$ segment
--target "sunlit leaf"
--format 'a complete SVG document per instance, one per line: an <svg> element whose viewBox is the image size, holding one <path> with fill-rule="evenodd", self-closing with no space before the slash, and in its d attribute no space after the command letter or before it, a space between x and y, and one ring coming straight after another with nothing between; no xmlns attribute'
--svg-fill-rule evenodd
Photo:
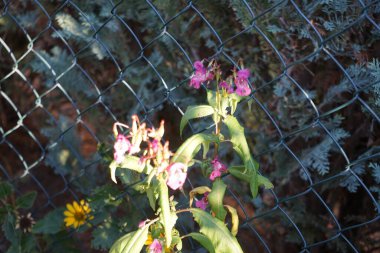
<svg viewBox="0 0 380 253"><path fill-rule="evenodd" d="M160 178L158 187L159 191L159 202L161 210L160 215L160 220L164 228L165 233L166 245L168 248L171 244L172 238L172 231L176 222L177 216L175 213L170 210L169 195L167 186L165 180L161 179Z"/></svg>
<svg viewBox="0 0 380 253"><path fill-rule="evenodd" d="M225 193L226 189L226 185L225 184L222 180L218 178L213 184L212 190L210 194L208 196L208 201L212 211L213 211L216 217L222 221L224 221L227 213L225 209L224 210L223 200Z"/></svg>
<svg viewBox="0 0 380 253"><path fill-rule="evenodd" d="M135 231L127 234L118 239L113 245L110 250L109 253L140 253L147 239L148 235L149 226L147 225Z"/></svg>
<svg viewBox="0 0 380 253"><path fill-rule="evenodd" d="M115 173L117 168L133 170L134 171L141 173L149 174L152 169L150 166L146 166L146 164L142 162L141 161L139 157L126 155L122 163L119 164L115 162L117 161L112 161L109 167L110 168L111 178L115 183L117 183Z"/></svg>
<svg viewBox="0 0 380 253"><path fill-rule="evenodd" d="M180 134L182 137L182 132L189 120L197 118L205 117L213 114L214 112L214 108L208 105L200 105L198 106L189 106L186 111L181 120L180 125Z"/></svg>
<svg viewBox="0 0 380 253"><path fill-rule="evenodd" d="M244 171L245 174L252 175L250 179L250 186L252 197L256 197L258 190L259 185L258 184L258 180L256 162L252 158L250 152L249 147L244 134L244 129L239 123L235 117L228 115L223 121L229 129L232 145L233 143L233 148L238 154L244 163L246 172Z"/></svg>
<svg viewBox="0 0 380 253"><path fill-rule="evenodd" d="M215 250L213 245L209 238L202 234L194 232L187 234L186 237L188 236L192 237L192 238L200 243L204 248L208 250L209 253L215 253Z"/></svg>
<svg viewBox="0 0 380 253"><path fill-rule="evenodd" d="M274 188L274 186L270 181L269 179L261 175L258 175L258 182L259 186L264 186L265 189L270 189Z"/></svg>
<svg viewBox="0 0 380 253"><path fill-rule="evenodd" d="M215 142L219 142L219 137L215 135L199 133L200 134L196 134L189 138L179 147L177 151L172 158L172 163L178 162L183 163L187 165L199 151L201 147L202 144L205 150L207 150L209 142L210 143Z"/></svg>
<svg viewBox="0 0 380 253"><path fill-rule="evenodd" d="M156 202L158 198L159 197L157 180L155 180L151 183L150 187L148 187L146 191L149 202L150 205L153 210L156 210Z"/></svg>
<svg viewBox="0 0 380 253"><path fill-rule="evenodd" d="M195 220L200 226L200 232L209 238L216 252L221 253L243 253L243 252L237 240L227 228L223 222L216 218L212 216L208 213L200 209L196 208L191 208L190 211L193 215Z"/></svg>
<svg viewBox="0 0 380 253"><path fill-rule="evenodd" d="M232 166L228 168L228 172L235 177L246 182L250 183L252 179L253 174L252 171L247 171L244 165L240 165L238 166ZM265 189L271 189L274 187L272 183L265 177L261 175L257 174L257 182L258 186L264 186ZM258 164L254 159L253 161L255 164L256 168L258 168Z"/></svg>

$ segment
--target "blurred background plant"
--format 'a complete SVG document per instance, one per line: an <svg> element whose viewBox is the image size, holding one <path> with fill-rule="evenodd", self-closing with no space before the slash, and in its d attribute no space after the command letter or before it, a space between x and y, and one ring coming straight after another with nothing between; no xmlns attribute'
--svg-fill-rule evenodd
<svg viewBox="0 0 380 253"><path fill-rule="evenodd" d="M260 171L275 184L274 191L262 191L258 198L250 199L248 189L240 185L227 190L229 204L238 208L241 227L238 237L245 252L362 252L377 252L380 248L379 222L380 166L379 160L380 86L379 1L356 0L292 1L265 0L151 1L73 1L4 1L0 2L0 146L0 174L6 194L1 193L1 220L4 233L0 240L0 251L19 252L95 252L109 248L115 239L136 227L139 220L150 216L148 205L131 187L123 188L109 184L108 164L113 140L111 134L112 124L117 120L124 122L134 113L151 125L165 118L168 137L174 151L182 141L179 137L179 120L187 106L204 100L206 93L188 88L189 77L193 71L192 62L199 59L218 59L224 69L229 69L241 59L254 75L250 80L253 87L251 110L244 103L238 111L254 154L261 166ZM65 204L87 198L94 213L91 227L83 226L77 231L64 228L63 215ZM18 200L28 193L36 196L22 214L24 219L30 213L36 223L29 236L16 227L18 205L7 198ZM196 120L185 132L185 136L208 128L212 121ZM190 240L184 245L184 252L201 251L196 243ZM140 180L135 174L122 175L124 182L132 185ZM198 176L193 172L187 187L203 185ZM185 218L179 230L191 230ZM224 159L234 163L227 149Z"/></svg>

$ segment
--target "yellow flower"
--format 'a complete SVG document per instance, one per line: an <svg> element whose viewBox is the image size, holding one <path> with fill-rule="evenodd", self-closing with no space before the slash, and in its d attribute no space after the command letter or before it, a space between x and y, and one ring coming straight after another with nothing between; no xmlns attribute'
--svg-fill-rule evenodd
<svg viewBox="0 0 380 253"><path fill-rule="evenodd" d="M85 200L81 200L79 205L75 200L72 204L68 203L66 205L67 210L65 212L64 210L65 220L64 218L65 226L68 227L73 226L75 229L82 225L86 223L87 220L91 220L95 217L91 215L90 216L91 209L89 205Z"/></svg>
<svg viewBox="0 0 380 253"><path fill-rule="evenodd" d="M153 243L153 239L151 234L149 232L148 236L147 241L146 239L145 245L149 245L148 246L152 244Z"/></svg>

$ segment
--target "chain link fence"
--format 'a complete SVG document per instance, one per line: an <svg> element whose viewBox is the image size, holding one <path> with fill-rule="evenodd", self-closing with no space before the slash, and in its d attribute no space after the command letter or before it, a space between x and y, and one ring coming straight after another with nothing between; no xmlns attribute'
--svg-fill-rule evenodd
<svg viewBox="0 0 380 253"><path fill-rule="evenodd" d="M31 211L36 220L66 203L92 194L92 190L110 180L107 167L98 151L98 145L104 143L112 148L111 128L115 121L128 122L132 114L137 114L151 126L165 118L167 135L173 150L183 141L178 138L180 118L187 106L199 103L205 98L205 91L192 90L188 86L193 61L200 59L217 59L223 68L237 67L240 59L253 73L250 111L246 104L241 104L238 114L244 123L254 156L260 163L260 172L271 179L276 188L262 191L257 199L251 199L245 186L239 185L229 176L224 179L230 182L226 201L237 208L241 222L238 239L246 252L380 252L379 200L380 168L379 158L380 88L380 1L247 1L241 0L219 1L36 1L3 1L0 5L0 178L11 183L19 196L30 190L38 191L37 199ZM187 133L205 131L211 127L210 121L194 121ZM97 251L89 248L91 237L87 236L78 244L84 252ZM183 252L203 252L191 240ZM198 186L196 173L191 173L187 187ZM1 237L2 251L6 252L7 238ZM142 205L131 198L132 204L140 211ZM132 194L132 189L126 188L122 197ZM192 229L182 224L181 231ZM233 160L226 151L224 159Z"/></svg>

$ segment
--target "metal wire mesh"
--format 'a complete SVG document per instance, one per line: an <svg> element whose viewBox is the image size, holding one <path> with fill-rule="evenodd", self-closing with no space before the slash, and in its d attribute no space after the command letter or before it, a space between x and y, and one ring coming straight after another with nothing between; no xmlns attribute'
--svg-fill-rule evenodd
<svg viewBox="0 0 380 253"><path fill-rule="evenodd" d="M164 59L164 67L172 72L191 67L196 55L193 50L201 51L204 58L222 60L238 68L237 57L229 50L230 44L242 38L249 44L254 36L259 37L278 61L280 68L272 80L256 79L251 99L254 103L254 109L263 115L273 128L270 146L253 154L263 166L261 172L265 174L266 162L280 150L297 163L306 180L302 186L296 186L282 194L275 190L262 193L262 199L269 198L271 203L265 211L257 212L250 207L252 200L245 198L232 189L228 189L228 194L240 209L241 219L239 238L244 243L246 252L281 252L285 250L295 252L327 252L327 246L336 241L341 241L345 246L345 252L359 252L365 248L370 252L377 252L379 245L362 245L354 239L361 229L372 225L371 232L379 229L379 202L363 180L352 167L378 158L380 153L376 152L363 156L359 150L352 154L348 154L325 120L341 110L353 110L353 105L362 108L361 114L370 119L374 132L380 122L380 116L368 103L363 91L373 84L358 84L329 43L359 24L364 22L380 32L379 19L367 13L369 9L376 8L378 1L370 3L358 0L359 12L357 18L337 32L326 36L311 17L304 10L300 1L269 1L270 7L258 13L246 0L239 2L251 21L237 33L227 37L221 35L216 17L206 16L200 2L190 1L182 3L182 8L174 13L164 13L152 1L146 0L145 7L157 20L154 27L139 27L125 19L123 2L105 1L110 10L100 24L95 22L77 1L48 2L35 0L22 2L4 0L0 5L2 18L8 19L17 35L8 37L9 31L0 31L1 56L0 77L1 118L0 137L1 160L0 167L2 178L17 186L18 193L32 188L38 191L38 207L33 210L35 216L62 205L69 199L79 199L76 190L80 179L91 173L102 173L107 177L107 170L99 169L100 158L94 154L98 143L110 141L111 123L118 120L126 122L131 111L137 112L150 124L158 118L157 114L176 121L186 108L188 96L197 94L187 88L189 73L185 75L174 73L178 78L174 80L163 74L153 57L156 44L163 40L169 41L176 50L175 54L188 65L174 67L176 59ZM319 54L323 54L348 82L353 91L351 97L345 97L339 106L322 110L319 103L311 97L304 84L295 78L292 71L295 67L311 61ZM270 36L258 23L267 14L285 7L291 7L299 17L299 21L313 34L309 42L313 47L309 54L297 59L284 55L284 51L278 48L276 37ZM312 120L300 128L296 126L290 131L284 131L278 122L276 112L260 94L285 78L304 98L312 109ZM343 164L336 174L327 174L321 178L314 177L301 158L302 148L293 145L293 138L315 129L319 130L330 140ZM351 223L343 222L338 216L334 202L321 193L321 189L351 175L359 184L361 195L352 194L351 204L363 203L362 198L368 198L363 219L354 219ZM288 204L292 202L311 208L320 208L327 219L320 221L330 227L329 234L313 240L306 238L307 229L300 222L306 214L291 211ZM58 25L55 18L63 13L80 16L87 30L86 36L77 31L82 44L73 42ZM71 176L54 168L54 164L48 154L57 150L68 152L77 159L80 169ZM158 84L141 87L129 80L134 73L129 72L131 67L140 66L141 72L153 72ZM111 48L106 32L111 22L116 22L122 31L129 34L129 41L120 41L120 48ZM172 23L188 21L189 36L193 36L194 43L193 48L183 44ZM201 48L204 43L197 34L191 33L191 25L208 27L209 36L215 45L212 50ZM63 50L55 53L70 59L70 64L50 63L43 51L51 49L56 44ZM37 59L44 67L43 74L51 78L50 85L41 85L45 81L26 66ZM90 51L94 54L97 49L101 54L103 69L92 69L90 60L83 60ZM287 244L284 239L287 233L277 224L283 224L296 235L297 246ZM35 10L34 19L20 20L20 13ZM127 99L123 106L113 103L117 96ZM89 101L82 100L80 92L89 92ZM126 50L127 61L114 52ZM195 126L192 131L201 131L209 126ZM155 95L146 99L144 89ZM74 73L83 79L69 80ZM261 224L273 224L274 228L265 227ZM45 132L50 132L50 139L46 138ZM80 139L79 150L75 138ZM60 121L62 117L66 119L64 123ZM173 129L178 126L172 122ZM251 134L255 131L247 129Z"/></svg>

